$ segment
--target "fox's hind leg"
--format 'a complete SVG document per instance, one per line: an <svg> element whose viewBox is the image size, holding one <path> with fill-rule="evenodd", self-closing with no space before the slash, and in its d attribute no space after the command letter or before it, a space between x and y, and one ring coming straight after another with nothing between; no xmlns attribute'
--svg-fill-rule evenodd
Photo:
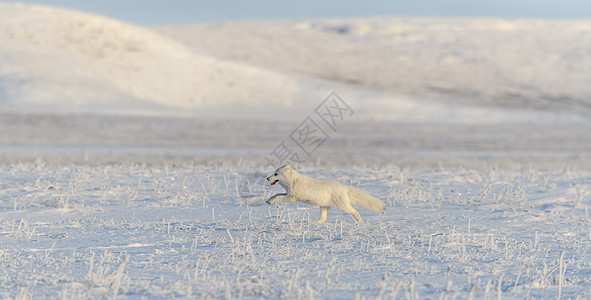
<svg viewBox="0 0 591 300"><path fill-rule="evenodd" d="M321 206L320 208L321 214L319 219L315 221L312 222L323 223L324 223L327 217L327 212L329 207L325 206Z"/></svg>
<svg viewBox="0 0 591 300"><path fill-rule="evenodd" d="M362 219L361 218L359 213L349 204L347 204L342 207L338 207L342 210L347 213L349 213L353 215L357 220L358 222L363 223Z"/></svg>

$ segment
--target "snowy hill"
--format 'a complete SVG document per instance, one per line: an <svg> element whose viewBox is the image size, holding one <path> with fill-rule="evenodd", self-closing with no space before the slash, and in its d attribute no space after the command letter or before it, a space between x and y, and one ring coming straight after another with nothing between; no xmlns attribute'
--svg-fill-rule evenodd
<svg viewBox="0 0 591 300"><path fill-rule="evenodd" d="M89 14L54 8L16 4L0 4L0 111L37 112L77 112L139 114L179 114L230 118L303 119L332 91L336 91L354 110L357 118L408 122L463 123L535 123L539 122L584 123L584 114L591 110L586 86L591 53L584 52L586 22L516 22L488 20L434 20L390 18L335 20L256 22L144 28ZM540 38L546 34L561 38L559 45L548 47L554 40Z"/></svg>
<svg viewBox="0 0 591 300"><path fill-rule="evenodd" d="M66 110L84 107L89 109L113 107L119 109L123 107L134 108L156 104L175 107L201 106L217 102L229 103L246 101L253 103L272 100L278 94L289 96L297 93L297 84L290 78L256 67L226 62L203 55L195 55L183 45L145 29L97 16L65 10L35 6L0 4L0 55L2 59L0 65L0 105L7 107L40 106L50 110L56 106Z"/></svg>
<svg viewBox="0 0 591 300"><path fill-rule="evenodd" d="M199 52L214 55L219 58L243 61L279 70L290 71L354 85L422 98L426 97L466 104L565 111L584 110L587 115L591 112L591 71L591 21L475 19L448 19L430 18L378 17L374 18L280 21L264 21L163 27L156 30L180 41Z"/></svg>

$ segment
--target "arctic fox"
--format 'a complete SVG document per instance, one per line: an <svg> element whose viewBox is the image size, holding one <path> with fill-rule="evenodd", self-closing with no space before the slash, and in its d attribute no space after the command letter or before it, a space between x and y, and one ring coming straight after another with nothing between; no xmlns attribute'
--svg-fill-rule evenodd
<svg viewBox="0 0 591 300"><path fill-rule="evenodd" d="M337 207L345 212L353 215L359 222L363 222L360 215L350 204L355 204L374 211L381 211L384 207L384 203L380 200L358 189L328 180L316 180L298 173L288 165L284 165L276 170L273 174L266 179L273 185L278 183L285 189L287 193L277 194L265 202L272 205L275 202L293 202L297 201L309 204L320 206L320 218L313 222L324 223L327 217L327 212L329 207Z"/></svg>

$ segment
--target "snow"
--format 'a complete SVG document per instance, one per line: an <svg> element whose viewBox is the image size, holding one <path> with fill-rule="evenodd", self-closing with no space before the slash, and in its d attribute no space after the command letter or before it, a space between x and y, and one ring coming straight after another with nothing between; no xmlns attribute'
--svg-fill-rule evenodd
<svg viewBox="0 0 591 300"><path fill-rule="evenodd" d="M420 99L426 97L480 106L547 109L557 111L579 110L583 114L589 115L590 95L588 83L591 79L588 71L591 67L590 41L591 21L479 19L413 18L397 17L325 19L203 24L155 28L158 32L184 43L196 51L225 59L244 61L278 70L290 71L373 89L383 90Z"/></svg>
<svg viewBox="0 0 591 300"><path fill-rule="evenodd" d="M32 299L143 298L318 298L325 299L364 298L426 299L439 298L590 298L590 273L591 136L589 132L589 21L381 18L247 22L144 28L93 15L55 8L1 3L0 8L0 292L5 298ZM304 204L264 204L265 199L282 190L263 181L276 168L265 161L282 140L286 142L307 117L318 122L328 138L297 170L311 177L331 179L363 189L386 202L386 209L379 214L360 208L365 225L338 210L330 210L326 224L314 224L320 210ZM315 111L333 90L354 112L333 128L325 124Z"/></svg>
<svg viewBox="0 0 591 300"><path fill-rule="evenodd" d="M0 72L3 105L20 109L23 101L28 102L38 111L37 105L41 105L44 111L58 109L69 111L81 106L79 110L92 111L97 108L109 111L142 109L142 103L152 104L143 109L155 111L160 106L182 108L193 105L206 105L213 102L238 103L245 101L269 101L281 92L288 94L295 93L293 80L266 70L218 60L207 56L194 54L183 45L170 40L148 30L98 16L52 8L6 4L1 4L0 17L2 28L0 34L2 65ZM266 82L262 88L260 82Z"/></svg>
<svg viewBox="0 0 591 300"><path fill-rule="evenodd" d="M154 115L221 116L298 120L333 90L348 101L362 119L426 123L490 124L505 123L545 123L572 124L588 122L588 65L591 60L587 50L588 22L427 19L384 18L336 20L255 22L155 28L143 28L103 17L56 8L2 3L0 7L0 59L0 108L11 111L48 112L80 112Z"/></svg>
<svg viewBox="0 0 591 300"><path fill-rule="evenodd" d="M356 295L366 298L397 296L401 298L475 297L480 298L498 296L513 298L588 297L590 240L588 208L590 173L566 169L549 173L534 170L502 171L436 170L418 173L393 167L333 169L329 171L303 170L309 175L319 177L326 175L370 191L385 201L387 210L378 214L365 210L360 211L366 222L363 226L337 210L330 210L327 224L310 223L319 212L302 204L265 205L259 192L254 193L242 181L254 171L250 168L191 165L156 168L133 164L94 167L86 166L50 167L41 163L12 165L0 171L2 209L0 228L2 247L1 289L9 296L27 295L37 298L139 297L158 298L208 297L215 298L341 298ZM269 186L259 186L267 196L273 192Z"/></svg>

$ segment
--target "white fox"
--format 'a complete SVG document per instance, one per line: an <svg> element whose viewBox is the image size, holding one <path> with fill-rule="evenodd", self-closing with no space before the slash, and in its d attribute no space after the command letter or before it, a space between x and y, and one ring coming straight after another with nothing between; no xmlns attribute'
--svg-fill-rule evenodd
<svg viewBox="0 0 591 300"><path fill-rule="evenodd" d="M363 222L360 215L350 204L355 204L374 211L381 211L384 207L384 203L380 200L360 190L334 181L326 180L318 180L299 174L288 165L279 168L270 176L266 179L273 185L278 183L285 189L287 193L277 194L265 202L272 205L275 202L293 202L298 201L309 204L320 206L320 218L313 222L324 223L327 217L328 207L336 207L353 215L359 222Z"/></svg>

